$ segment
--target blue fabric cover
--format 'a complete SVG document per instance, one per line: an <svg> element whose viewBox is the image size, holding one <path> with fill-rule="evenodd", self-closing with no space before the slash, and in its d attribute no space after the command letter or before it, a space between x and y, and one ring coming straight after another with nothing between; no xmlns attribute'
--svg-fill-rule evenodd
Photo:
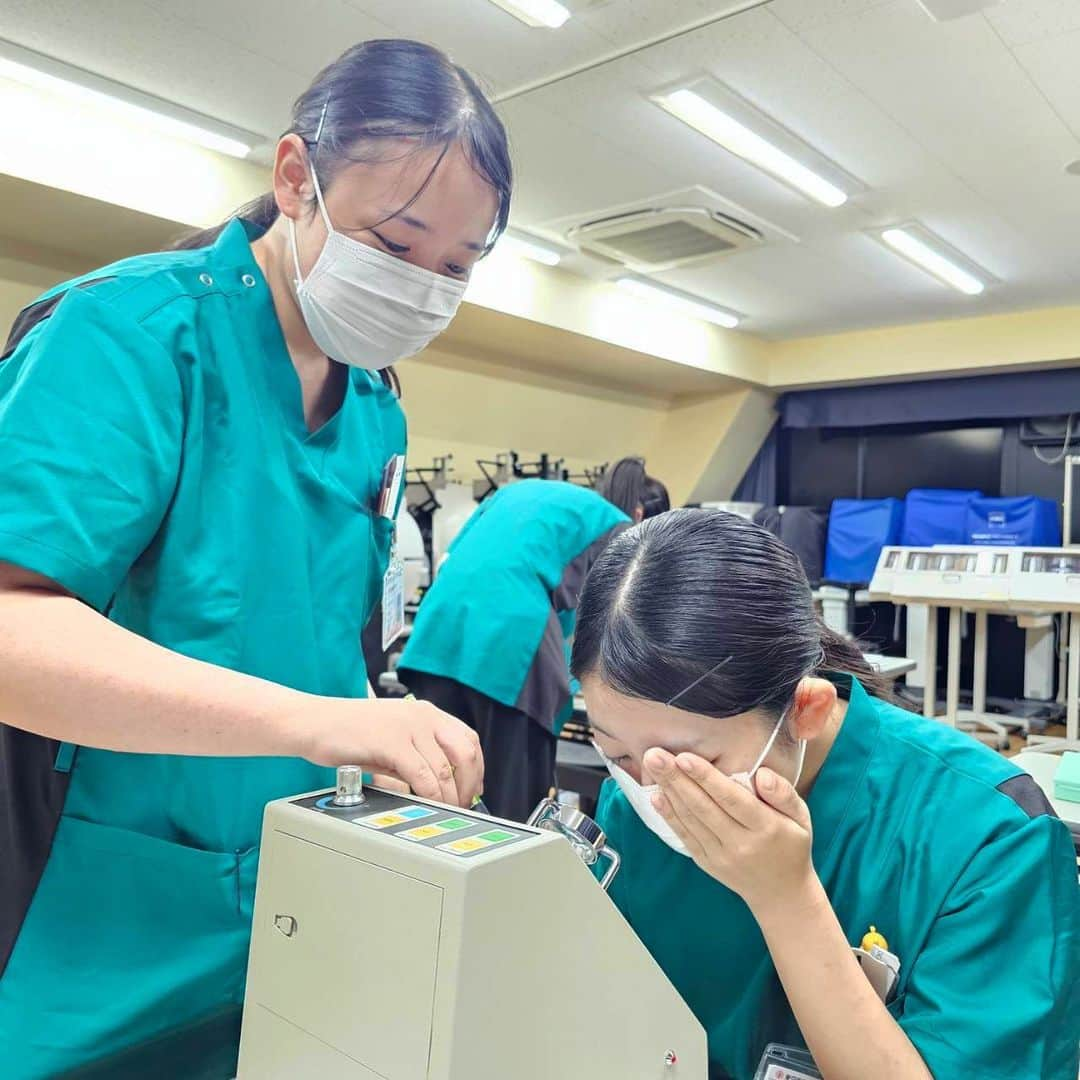
<svg viewBox="0 0 1080 1080"><path fill-rule="evenodd" d="M832 581L853 584L870 582L883 546L897 543L901 530L903 515L903 504L899 499L889 498L874 500L837 499L833 503L830 513L825 566L825 579Z"/></svg>
<svg viewBox="0 0 1080 1080"><path fill-rule="evenodd" d="M966 542L979 545L1056 547L1061 545L1062 537L1057 504L1054 500L1031 496L995 498L977 498L969 505L966 516Z"/></svg>

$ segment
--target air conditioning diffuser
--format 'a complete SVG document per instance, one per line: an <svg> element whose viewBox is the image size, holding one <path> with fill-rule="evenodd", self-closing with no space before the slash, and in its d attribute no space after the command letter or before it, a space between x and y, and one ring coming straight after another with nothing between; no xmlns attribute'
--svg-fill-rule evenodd
<svg viewBox="0 0 1080 1080"><path fill-rule="evenodd" d="M757 228L717 210L698 206L680 206L643 208L582 222L570 228L565 235L585 251L618 262L638 272L648 273L710 261L763 242L764 236Z"/></svg>

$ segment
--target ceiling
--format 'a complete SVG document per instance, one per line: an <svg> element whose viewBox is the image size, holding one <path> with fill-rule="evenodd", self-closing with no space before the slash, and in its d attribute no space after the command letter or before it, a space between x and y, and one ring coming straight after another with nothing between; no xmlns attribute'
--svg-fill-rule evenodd
<svg viewBox="0 0 1080 1080"><path fill-rule="evenodd" d="M769 244L708 265L660 274L658 279L744 314L746 330L776 338L1072 303L1080 290L1075 224L1080 218L1080 176L1066 175L1065 166L1080 157L1080 0L1000 0L979 13L939 24L914 0L773 0L678 36L680 28L749 6L747 0L564 0L576 13L560 31L530 29L486 0L311 0L301 5L275 0L94 0L0 0L0 36L271 138L284 127L290 104L316 70L352 42L374 36L410 36L436 43L477 74L498 98L512 137L519 180L513 214L515 227L556 238L567 220L693 186L703 186L776 229ZM648 102L646 95L682 77L710 72L856 178L864 188L839 210L820 208L721 149ZM995 283L977 299L953 292L882 248L866 231L916 219L988 271ZM591 276L611 275L610 268L578 256L568 266ZM646 46L619 59L599 62L640 44Z"/></svg>

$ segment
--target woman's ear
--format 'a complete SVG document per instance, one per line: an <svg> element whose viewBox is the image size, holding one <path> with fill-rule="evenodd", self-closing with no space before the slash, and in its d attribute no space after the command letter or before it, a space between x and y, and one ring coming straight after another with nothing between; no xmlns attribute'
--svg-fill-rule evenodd
<svg viewBox="0 0 1080 1080"><path fill-rule="evenodd" d="M300 218L313 193L306 147L301 138L293 133L280 139L276 150L273 174L273 190L279 209L284 216L296 220Z"/></svg>
<svg viewBox="0 0 1080 1080"><path fill-rule="evenodd" d="M790 723L791 733L797 738L809 741L821 735L825 729L835 709L837 698L837 693L835 685L826 679L808 676L801 680L796 690Z"/></svg>
<svg viewBox="0 0 1080 1080"><path fill-rule="evenodd" d="M644 519L644 505L639 505L635 507L633 514L633 520L635 524L641 523Z"/></svg>

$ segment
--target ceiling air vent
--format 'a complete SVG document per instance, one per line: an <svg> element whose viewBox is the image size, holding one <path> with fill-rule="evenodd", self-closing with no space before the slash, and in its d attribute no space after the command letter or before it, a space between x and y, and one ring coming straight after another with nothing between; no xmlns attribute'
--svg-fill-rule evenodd
<svg viewBox="0 0 1080 1080"><path fill-rule="evenodd" d="M652 272L706 262L764 242L764 236L758 229L720 211L696 206L648 207L575 224L567 232L567 237L585 251L620 263L638 272Z"/></svg>

